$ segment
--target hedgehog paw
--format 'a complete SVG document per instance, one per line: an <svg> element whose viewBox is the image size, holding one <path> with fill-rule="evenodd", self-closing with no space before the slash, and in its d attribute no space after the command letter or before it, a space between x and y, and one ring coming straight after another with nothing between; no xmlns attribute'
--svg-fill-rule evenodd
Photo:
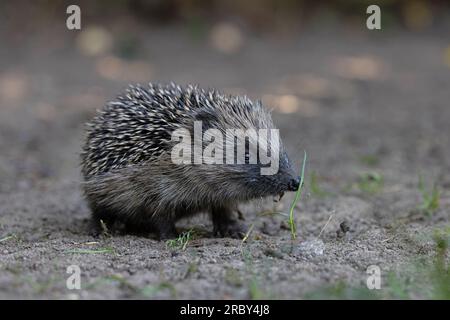
<svg viewBox="0 0 450 320"><path fill-rule="evenodd" d="M246 233L246 229L245 226L235 221L230 221L230 222L223 224L219 226L215 226L214 231L214 236L219 237L228 237L236 239L243 239Z"/></svg>
<svg viewBox="0 0 450 320"><path fill-rule="evenodd" d="M159 240L164 241L162 240L167 240L174 239L178 237L178 233L174 230L163 230L165 231L160 231L159 236Z"/></svg>
<svg viewBox="0 0 450 320"><path fill-rule="evenodd" d="M157 229L158 229L159 240L166 240L173 239L178 237L178 233L176 229L174 224L171 222L159 224Z"/></svg>

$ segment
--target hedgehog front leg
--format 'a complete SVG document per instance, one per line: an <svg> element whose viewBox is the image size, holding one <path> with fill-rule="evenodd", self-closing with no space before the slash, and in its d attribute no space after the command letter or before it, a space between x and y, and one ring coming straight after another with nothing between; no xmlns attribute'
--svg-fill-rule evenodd
<svg viewBox="0 0 450 320"><path fill-rule="evenodd" d="M91 234L96 237L101 235L102 233L107 232L114 229L115 222L117 217L115 212L105 207L99 206L93 203L90 203L91 211L92 211L91 222L92 229L91 230Z"/></svg>
<svg viewBox="0 0 450 320"><path fill-rule="evenodd" d="M211 210L213 226L213 230L214 236L223 237L229 237L233 238L242 239L245 235L245 227L237 222L232 216L232 210L227 207L216 207Z"/></svg>
<svg viewBox="0 0 450 320"><path fill-rule="evenodd" d="M165 215L159 215L159 216L152 219L152 226L158 235L160 240L166 240L175 238L179 235L178 234L175 227L175 221L172 215L169 214Z"/></svg>

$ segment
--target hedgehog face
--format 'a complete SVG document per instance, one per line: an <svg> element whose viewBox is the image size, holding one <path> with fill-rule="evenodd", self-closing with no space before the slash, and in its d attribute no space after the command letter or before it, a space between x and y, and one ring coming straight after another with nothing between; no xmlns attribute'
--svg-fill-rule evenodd
<svg viewBox="0 0 450 320"><path fill-rule="evenodd" d="M261 174L261 168L269 166L259 163L231 164L198 166L204 169L201 182L209 186L211 191L215 193L219 192L220 195L230 200L235 200L239 199L243 201L259 198L273 196L281 196L286 192L293 191L297 191L299 184L299 177L295 175L286 153L282 153L279 160L279 167L277 173L270 175L265 175Z"/></svg>
<svg viewBox="0 0 450 320"><path fill-rule="evenodd" d="M228 181L221 181L230 187L226 192L232 198L247 200L270 196L282 195L289 191L297 191L299 184L299 180L292 168L288 157L282 145L278 130L266 125L257 129L247 126L243 128L230 130L226 129L223 135L223 131L207 129L203 136L206 141L215 141L204 149L203 160L215 158L216 163L222 163L218 168L222 172L221 176L226 177ZM268 123L272 123L266 117L256 117L252 119L262 119ZM210 150L220 150L219 154L209 152ZM212 140L213 132L218 134ZM260 114L267 116L266 112ZM205 158L206 153L210 156ZM215 148L210 149L211 145Z"/></svg>
<svg viewBox="0 0 450 320"><path fill-rule="evenodd" d="M296 176L290 164L287 154L283 153L280 158L279 169L277 173L272 175L261 175L261 167L264 165L258 164L254 164L244 165L240 167L241 171L243 184L247 192L246 192L250 198L256 198L279 195L281 197L286 192L293 191L297 191L299 184L299 177Z"/></svg>

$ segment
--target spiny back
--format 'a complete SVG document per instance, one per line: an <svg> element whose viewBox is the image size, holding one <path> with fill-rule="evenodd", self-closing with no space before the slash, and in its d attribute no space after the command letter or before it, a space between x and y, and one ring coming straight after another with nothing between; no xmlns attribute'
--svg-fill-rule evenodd
<svg viewBox="0 0 450 320"><path fill-rule="evenodd" d="M194 120L214 120L215 126L222 130L227 127L253 127L258 126L257 122L269 122L261 124L265 127L269 126L271 121L264 111L260 103L254 103L246 97L236 97L224 95L214 90L204 90L194 86L181 87L175 84L165 85L150 84L145 88L138 86L129 86L125 94L108 103L88 125L86 142L81 155L84 176L88 177L132 165L141 163L158 157L170 148L171 133L178 128L191 128Z"/></svg>

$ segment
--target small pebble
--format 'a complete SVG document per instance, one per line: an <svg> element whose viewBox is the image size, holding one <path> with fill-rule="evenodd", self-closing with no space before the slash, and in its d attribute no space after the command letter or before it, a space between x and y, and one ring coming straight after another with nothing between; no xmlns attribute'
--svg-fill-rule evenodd
<svg viewBox="0 0 450 320"><path fill-rule="evenodd" d="M80 298L78 294L72 293L68 294L67 293L66 298L69 300L79 300L79 298Z"/></svg>
<svg viewBox="0 0 450 320"><path fill-rule="evenodd" d="M279 259L283 259L283 255L280 251L276 251L276 250L270 248L266 248L264 251L264 254L267 256L274 257Z"/></svg>
<svg viewBox="0 0 450 320"><path fill-rule="evenodd" d="M347 221L343 221L340 225L340 229L343 233L347 233L350 229L350 228Z"/></svg>
<svg viewBox="0 0 450 320"><path fill-rule="evenodd" d="M315 238L316 239L312 239L301 242L294 251L293 255L300 255L308 257L311 257L323 255L325 247L324 243L321 239Z"/></svg>

